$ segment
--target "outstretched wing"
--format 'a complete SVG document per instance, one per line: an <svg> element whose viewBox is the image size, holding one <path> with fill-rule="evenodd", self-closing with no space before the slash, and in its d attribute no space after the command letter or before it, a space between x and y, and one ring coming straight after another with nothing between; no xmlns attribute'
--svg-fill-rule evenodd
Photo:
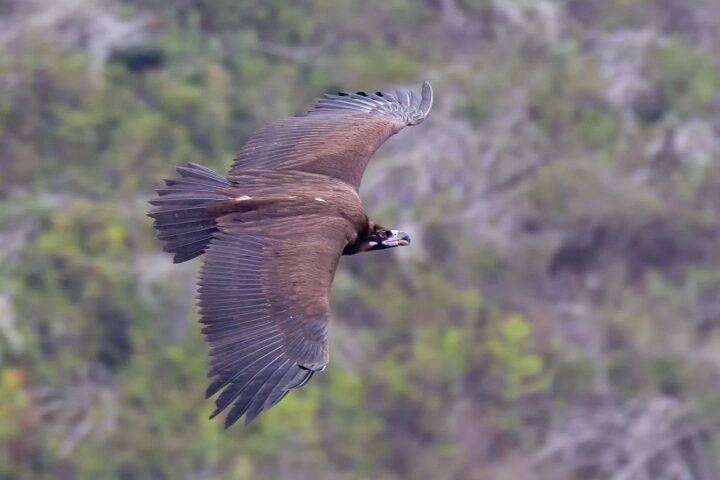
<svg viewBox="0 0 720 480"><path fill-rule="evenodd" d="M326 336L329 311L329 291L338 261L347 240L344 221L312 215L281 220L282 224L271 224L272 220L261 220L254 224L240 223L236 214L229 214L219 219L218 228L205 255L205 262L201 272L199 301L204 333L211 347L210 376L212 380L207 392L208 397L220 392L212 418L232 405L225 421L226 429L245 414L246 423L275 404L292 389L301 387L312 377L313 373L324 369L328 361Z"/></svg>
<svg viewBox="0 0 720 480"><path fill-rule="evenodd" d="M369 94L364 92L329 94L316 100L312 109L304 115L277 120L255 132L236 156L229 175L239 175L247 169L286 170L295 170L326 175L346 182L358 189L366 166L371 156L389 137L408 125L417 125L425 119L432 105L432 88L428 82L424 82L421 94L398 89L397 94L383 93Z"/></svg>

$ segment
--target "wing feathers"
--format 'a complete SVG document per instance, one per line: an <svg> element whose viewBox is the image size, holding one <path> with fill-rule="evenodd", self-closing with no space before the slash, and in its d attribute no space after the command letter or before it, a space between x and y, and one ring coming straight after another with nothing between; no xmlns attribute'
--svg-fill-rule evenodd
<svg viewBox="0 0 720 480"><path fill-rule="evenodd" d="M248 170L294 170L325 175L348 183L358 189L364 169L375 150L392 135L407 125L418 125L427 117L432 103L432 89L426 81L420 94L401 89L394 93L350 93L326 94L315 101L312 108L303 115L278 120L262 128L252 135L237 155L229 175L240 175Z"/></svg>
<svg viewBox="0 0 720 480"><path fill-rule="evenodd" d="M314 370L323 370L327 362L327 348L326 344L329 282L346 241L343 230L331 225L324 231L322 218L318 222L317 237L271 238L253 235L227 233L225 229L230 224L234 230L239 228L229 215L220 218L206 254L200 276L198 301L203 325L202 331L210 345L210 366L208 374L212 379L206 391L207 396L217 395L214 416L229 408L224 426L229 427L245 414L246 423L284 397L290 389L302 387L311 377ZM299 260L310 266L308 279L300 283L303 287L294 291L289 277L306 267L294 266ZM320 247L328 241L328 251Z"/></svg>
<svg viewBox="0 0 720 480"><path fill-rule="evenodd" d="M399 88L394 95L387 93L368 94L364 92L350 93L326 94L317 100L310 111L305 115L340 113L344 112L353 113L357 112L373 115L388 116L403 122L408 125L415 125L421 123L429 112L432 101L432 87L425 81L422 88L422 95Z"/></svg>
<svg viewBox="0 0 720 480"><path fill-rule="evenodd" d="M246 412L246 423L248 423L254 419L265 407L265 402L273 391L279 387L281 378L292 368L292 366L289 361L285 360L277 366L272 373L268 375L265 381L248 403L248 408Z"/></svg>
<svg viewBox="0 0 720 480"><path fill-rule="evenodd" d="M398 101L402 106L406 108L410 106L410 100L408 92L404 90L398 90L397 93Z"/></svg>
<svg viewBox="0 0 720 480"><path fill-rule="evenodd" d="M281 356L277 356L272 362L261 369L257 372L249 379L245 383L240 389L238 396L243 390L247 390L249 393L238 400L230 411L225 421L226 428L234 423L244 414L267 381L285 361ZM230 389L226 389L223 394L229 390Z"/></svg>
<svg viewBox="0 0 720 480"><path fill-rule="evenodd" d="M250 381L267 368L268 364L276 361L282 359L281 347L276 347L263 350L248 364L247 367L224 381L215 383L219 384L214 392L208 396L211 396L222 388L224 388L216 401L216 409L211 416L211 418L221 412L239 398ZM234 423L237 418L230 423ZM241 397L239 401L244 400Z"/></svg>
<svg viewBox="0 0 720 480"><path fill-rule="evenodd" d="M433 91L431 86L428 81L424 81L422 87L422 99L421 103L419 107L420 112L422 112L423 116L427 116L431 109L433 101Z"/></svg>
<svg viewBox="0 0 720 480"><path fill-rule="evenodd" d="M241 390L238 386L238 381L257 370L255 366L264 359L274 354L280 355L281 348L278 341L269 343L260 348L251 350L235 360L228 365L236 365L243 362L245 367L236 372L234 368L232 373L219 375L215 381L207 388L206 397L212 396L225 387L232 384L235 385L235 389L229 387L222 392L216 403L218 413L228 406L237 396ZM265 365L265 362L260 365Z"/></svg>

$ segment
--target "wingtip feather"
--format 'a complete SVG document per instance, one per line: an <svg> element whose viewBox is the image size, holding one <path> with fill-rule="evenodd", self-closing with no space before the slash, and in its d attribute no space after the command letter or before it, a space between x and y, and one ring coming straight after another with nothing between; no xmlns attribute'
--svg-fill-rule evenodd
<svg viewBox="0 0 720 480"><path fill-rule="evenodd" d="M424 81L422 85L421 93L422 99L420 106L420 110L425 117L429 113L433 103L433 90L431 85L428 81Z"/></svg>

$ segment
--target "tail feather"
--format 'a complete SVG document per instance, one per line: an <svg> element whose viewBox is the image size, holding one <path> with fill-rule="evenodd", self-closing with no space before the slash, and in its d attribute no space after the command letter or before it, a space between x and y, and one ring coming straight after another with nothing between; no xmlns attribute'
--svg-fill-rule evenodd
<svg viewBox="0 0 720 480"><path fill-rule="evenodd" d="M205 194L201 192L195 193L183 193L179 194L175 193L160 197L149 202L153 205L157 206L161 206L165 205L170 206L196 205L199 204L203 205L210 201L223 200L227 200L228 197L224 195Z"/></svg>
<svg viewBox="0 0 720 480"><path fill-rule="evenodd" d="M206 224L200 226L197 228L185 229L173 231L161 231L157 234L157 238L162 241L171 242L183 238L195 237L199 237L203 236L207 232L211 232L216 228Z"/></svg>
<svg viewBox="0 0 720 480"><path fill-rule="evenodd" d="M229 197L219 192L231 185L224 177L208 168L191 163L186 167L176 167L180 177L165 180L166 188L157 189L158 197L148 202L157 207L147 214L155 220L153 225L156 230L158 239L166 242L164 250L174 254L174 263L180 263L194 258L204 253L213 235L217 230L215 224L215 214L208 211L207 207L209 202L225 200Z"/></svg>
<svg viewBox="0 0 720 480"><path fill-rule="evenodd" d="M176 170L181 176L189 179L194 178L212 183L217 183L219 186L228 181L219 174L207 168L197 164L189 163L187 167L176 167Z"/></svg>
<svg viewBox="0 0 720 480"><path fill-rule="evenodd" d="M201 227L208 228L208 223L207 219L193 220L195 219L185 220L181 219L176 222L170 222L159 224L156 223L155 227L158 231L157 235L159 240L166 240L163 236L168 236L193 231Z"/></svg>
<svg viewBox="0 0 720 480"><path fill-rule="evenodd" d="M203 186L209 188L215 188L220 185L217 185L208 181L203 182L198 179L166 179L165 182L167 186L170 186L176 189L181 189L192 190L199 186Z"/></svg>

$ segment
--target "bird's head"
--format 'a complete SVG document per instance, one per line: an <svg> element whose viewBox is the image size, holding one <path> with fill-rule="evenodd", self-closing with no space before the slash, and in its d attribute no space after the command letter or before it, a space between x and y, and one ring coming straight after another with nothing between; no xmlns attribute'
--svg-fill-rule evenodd
<svg viewBox="0 0 720 480"><path fill-rule="evenodd" d="M351 255L363 252L381 250L401 246L406 246L410 244L410 237L406 232L389 229L376 224L372 224L369 232L364 236L358 237L356 241L348 245L343 252L344 255Z"/></svg>
<svg viewBox="0 0 720 480"><path fill-rule="evenodd" d="M370 251L379 250L401 246L408 246L410 243L410 237L405 231L394 230L383 227L376 224L367 239L367 246L366 251Z"/></svg>

